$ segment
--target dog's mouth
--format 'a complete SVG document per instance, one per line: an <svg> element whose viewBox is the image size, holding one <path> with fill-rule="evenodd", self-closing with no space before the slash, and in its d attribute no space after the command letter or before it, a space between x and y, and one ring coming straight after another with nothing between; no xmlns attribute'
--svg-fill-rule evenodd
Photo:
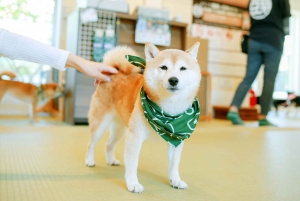
<svg viewBox="0 0 300 201"><path fill-rule="evenodd" d="M174 92L178 90L179 90L175 85L174 87L172 86L170 87L168 87L168 89L170 92Z"/></svg>

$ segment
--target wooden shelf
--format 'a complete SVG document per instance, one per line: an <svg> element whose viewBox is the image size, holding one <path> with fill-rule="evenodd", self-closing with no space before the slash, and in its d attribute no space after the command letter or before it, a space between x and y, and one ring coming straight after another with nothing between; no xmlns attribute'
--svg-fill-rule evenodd
<svg viewBox="0 0 300 201"><path fill-rule="evenodd" d="M130 20L132 20L136 21L137 17L137 15L132 15L121 13L117 13L116 16L118 18ZM170 25L173 26L181 27L186 28L188 24L186 23L174 21L170 21Z"/></svg>
<svg viewBox="0 0 300 201"><path fill-rule="evenodd" d="M140 44L135 42L135 29L137 17L137 15L130 15L121 13L117 13L116 18L117 16L117 40L119 45L126 45L131 47L137 51L140 55L140 56L144 56L144 44ZM170 21L171 35L171 43L169 47L162 46L158 46L161 50L169 48L185 50L187 27L187 23L176 22L174 21Z"/></svg>

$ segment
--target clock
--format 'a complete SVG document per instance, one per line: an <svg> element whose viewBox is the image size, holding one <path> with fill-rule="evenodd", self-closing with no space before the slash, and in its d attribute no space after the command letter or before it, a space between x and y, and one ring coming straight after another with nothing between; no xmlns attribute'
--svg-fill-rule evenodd
<svg viewBox="0 0 300 201"><path fill-rule="evenodd" d="M203 12L203 7L199 4L194 4L192 10L193 16L196 18L200 18L203 16L204 10Z"/></svg>

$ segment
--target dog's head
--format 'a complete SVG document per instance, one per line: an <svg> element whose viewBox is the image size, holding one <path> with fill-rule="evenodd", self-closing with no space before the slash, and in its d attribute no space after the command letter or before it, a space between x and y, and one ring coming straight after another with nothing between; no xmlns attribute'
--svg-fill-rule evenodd
<svg viewBox="0 0 300 201"><path fill-rule="evenodd" d="M198 90L200 83L201 77L200 68L197 59L198 50L200 43L198 42L189 49L185 51L178 50L174 49L168 49L161 51L154 45L150 43L146 43L145 47L146 63L146 68L144 74L145 81L145 85L152 93L156 93L155 92L161 96L169 96L174 94L191 96L196 94Z"/></svg>
<svg viewBox="0 0 300 201"><path fill-rule="evenodd" d="M56 83L48 83L44 84L41 84L40 88L40 92L44 98L48 98L52 99L57 97L61 95L63 92L63 90L61 86L60 86Z"/></svg>

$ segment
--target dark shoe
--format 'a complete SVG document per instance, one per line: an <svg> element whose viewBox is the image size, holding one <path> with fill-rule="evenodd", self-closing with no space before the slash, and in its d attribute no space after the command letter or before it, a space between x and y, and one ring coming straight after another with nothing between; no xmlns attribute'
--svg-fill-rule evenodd
<svg viewBox="0 0 300 201"><path fill-rule="evenodd" d="M259 119L259 126L271 126L278 127L278 126L270 122L266 119Z"/></svg>
<svg viewBox="0 0 300 201"><path fill-rule="evenodd" d="M227 115L227 119L228 119L235 125L244 125L244 123L237 112L228 112Z"/></svg>

